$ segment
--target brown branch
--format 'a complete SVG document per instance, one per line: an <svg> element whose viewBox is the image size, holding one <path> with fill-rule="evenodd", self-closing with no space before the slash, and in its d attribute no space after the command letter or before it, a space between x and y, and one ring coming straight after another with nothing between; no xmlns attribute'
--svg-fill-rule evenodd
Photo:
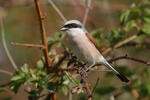
<svg viewBox="0 0 150 100"><path fill-rule="evenodd" d="M0 68L0 73L2 73L12 76L13 74L13 73L8 71L2 70Z"/></svg>
<svg viewBox="0 0 150 100"><path fill-rule="evenodd" d="M84 72L84 70L80 73L81 77L81 83L83 84L86 91L88 95L88 96L87 100L92 100L92 94L90 90L86 79L87 77L86 76L86 72ZM84 67L85 67L85 66L84 65Z"/></svg>
<svg viewBox="0 0 150 100"><path fill-rule="evenodd" d="M149 62L139 59L131 57L126 54L127 55L118 57L108 60L109 63L110 61L110 63L117 60L126 59L131 60L142 63L148 65L150 65L150 62Z"/></svg>
<svg viewBox="0 0 150 100"><path fill-rule="evenodd" d="M19 43L11 42L12 45L17 46L32 47L35 48L39 48L44 49L44 46L39 44L33 44L23 43Z"/></svg>
<svg viewBox="0 0 150 100"><path fill-rule="evenodd" d="M46 63L47 71L47 73L50 73L50 64L51 64L48 52L48 44L46 40L47 36L46 37L46 32L44 22L44 17L41 11L39 0L34 0L36 8L36 9L38 16L40 24L41 35L42 37L42 42L44 47L43 51ZM57 100L56 95L56 93L53 93L52 96L48 95L49 98L49 96L52 97L52 100Z"/></svg>
<svg viewBox="0 0 150 100"><path fill-rule="evenodd" d="M50 60L48 52L48 44L46 40L46 32L44 22L44 17L41 11L39 0L34 0L36 8L36 12L37 11L40 24L41 35L42 37L42 42L44 47L43 51L46 63L46 65L48 73L50 72Z"/></svg>

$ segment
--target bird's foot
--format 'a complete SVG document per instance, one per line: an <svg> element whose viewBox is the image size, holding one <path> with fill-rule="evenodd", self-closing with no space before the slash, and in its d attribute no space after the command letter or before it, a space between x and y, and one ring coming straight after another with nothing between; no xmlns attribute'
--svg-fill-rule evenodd
<svg viewBox="0 0 150 100"><path fill-rule="evenodd" d="M81 76L87 77L88 75L86 70L84 69L82 69L82 71L80 73Z"/></svg>

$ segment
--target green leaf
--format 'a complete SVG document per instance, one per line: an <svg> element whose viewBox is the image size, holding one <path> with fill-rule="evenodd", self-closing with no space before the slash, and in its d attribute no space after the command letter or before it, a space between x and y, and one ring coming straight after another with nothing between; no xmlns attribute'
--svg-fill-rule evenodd
<svg viewBox="0 0 150 100"><path fill-rule="evenodd" d="M40 69L44 68L44 64L42 60L39 60L37 63L37 67Z"/></svg>
<svg viewBox="0 0 150 100"><path fill-rule="evenodd" d="M51 82L50 81L47 85L47 89L51 91L55 90L54 89L54 87L55 83Z"/></svg>
<svg viewBox="0 0 150 100"><path fill-rule="evenodd" d="M51 37L48 37L47 40L47 42L50 42L55 40Z"/></svg>
<svg viewBox="0 0 150 100"><path fill-rule="evenodd" d="M39 96L38 91L33 90L29 92L30 96L34 97L38 97Z"/></svg>
<svg viewBox="0 0 150 100"><path fill-rule="evenodd" d="M142 31L148 35L150 36L150 23L145 23L142 27Z"/></svg>
<svg viewBox="0 0 150 100"><path fill-rule="evenodd" d="M140 2L138 6L138 7L143 8L149 6L150 6L150 2L148 1L144 2Z"/></svg>
<svg viewBox="0 0 150 100"><path fill-rule="evenodd" d="M136 22L134 21L136 20L130 20L132 21L128 21L125 26L124 29L125 31L129 31L133 28L135 27L138 31L140 29Z"/></svg>
<svg viewBox="0 0 150 100"><path fill-rule="evenodd" d="M12 89L16 94L18 92L19 88L20 87L22 83L12 83L10 89L11 87L11 91Z"/></svg>
<svg viewBox="0 0 150 100"><path fill-rule="evenodd" d="M42 80L45 82L49 81L55 74L51 73L52 74L46 75L46 77Z"/></svg>
<svg viewBox="0 0 150 100"><path fill-rule="evenodd" d="M26 72L24 73L28 73L29 69L28 71L28 66L29 65L25 64L21 67L21 71Z"/></svg>
<svg viewBox="0 0 150 100"><path fill-rule="evenodd" d="M149 8L145 8L143 12L144 15L142 16L149 17L150 17L150 9Z"/></svg>
<svg viewBox="0 0 150 100"><path fill-rule="evenodd" d="M150 23L150 17L143 17L143 18L146 23Z"/></svg>
<svg viewBox="0 0 150 100"><path fill-rule="evenodd" d="M128 19L130 12L130 11L131 10L127 9L123 11L122 12L120 18L121 23L124 24Z"/></svg>
<svg viewBox="0 0 150 100"><path fill-rule="evenodd" d="M67 86L62 86L61 89L64 95L67 96L68 92L68 90Z"/></svg>
<svg viewBox="0 0 150 100"><path fill-rule="evenodd" d="M7 90L4 88L0 88L0 92L5 92Z"/></svg>
<svg viewBox="0 0 150 100"><path fill-rule="evenodd" d="M18 75L14 75L11 79L12 81L16 81L22 79L22 76Z"/></svg>

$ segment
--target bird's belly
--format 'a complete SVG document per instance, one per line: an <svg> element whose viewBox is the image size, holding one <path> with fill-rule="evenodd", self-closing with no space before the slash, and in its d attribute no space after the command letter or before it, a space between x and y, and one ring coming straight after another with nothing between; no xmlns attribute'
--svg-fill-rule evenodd
<svg viewBox="0 0 150 100"><path fill-rule="evenodd" d="M71 40L69 40L70 46L71 49L75 56L80 60L90 64L97 63L94 61L98 61L96 60L98 59L100 54L99 53L99 52L91 42L85 38L80 38L78 37L77 39L75 38Z"/></svg>

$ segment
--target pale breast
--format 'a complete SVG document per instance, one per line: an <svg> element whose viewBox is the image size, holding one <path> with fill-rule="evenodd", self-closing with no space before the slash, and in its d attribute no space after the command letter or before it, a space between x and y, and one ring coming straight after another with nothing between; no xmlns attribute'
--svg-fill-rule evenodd
<svg viewBox="0 0 150 100"><path fill-rule="evenodd" d="M90 42L90 41L86 36L85 34L77 34L77 35L72 37L68 37L70 47L72 51L75 55L76 57L77 55L77 58L87 63L92 64L93 64L95 60L95 63L98 61L100 54L96 47L91 43L93 42Z"/></svg>

